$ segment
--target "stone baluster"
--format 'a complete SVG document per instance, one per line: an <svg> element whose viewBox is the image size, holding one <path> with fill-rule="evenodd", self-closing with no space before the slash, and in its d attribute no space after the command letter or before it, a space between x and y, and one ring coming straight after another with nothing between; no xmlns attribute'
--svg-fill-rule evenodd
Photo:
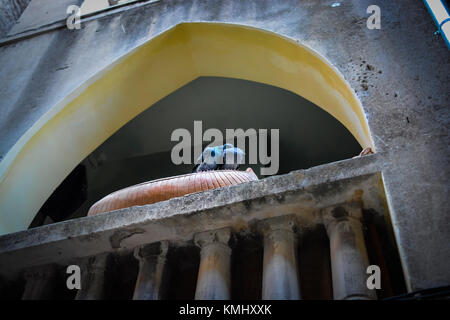
<svg viewBox="0 0 450 320"><path fill-rule="evenodd" d="M366 283L368 276L366 272L369 264L363 233L363 226L361 222L362 215L361 208L359 203L349 203L326 208L323 212L323 218L330 242L330 248L332 272L333 290L334 300L357 300L376 299L376 294L374 290L368 289Z"/></svg>
<svg viewBox="0 0 450 320"><path fill-rule="evenodd" d="M82 266L81 271L81 288L76 295L75 300L99 300L107 298L106 289L107 283L106 281L107 271L111 262L110 256L107 252L99 255L86 258Z"/></svg>
<svg viewBox="0 0 450 320"><path fill-rule="evenodd" d="M31 268L25 272L24 277L26 282L24 291L22 295L22 300L42 300L51 299L55 297L55 293L57 277L57 271L55 265L45 265Z"/></svg>
<svg viewBox="0 0 450 320"><path fill-rule="evenodd" d="M230 299L230 260L231 250L228 244L230 237L230 228L203 232L195 235L194 240L197 245L201 248L200 257L200 262L195 295L195 299L200 300L225 300Z"/></svg>
<svg viewBox="0 0 450 320"><path fill-rule="evenodd" d="M159 242L153 243L137 247L134 252L134 256L139 260L139 271L133 296L133 300L159 300L165 298L167 291L169 270L167 269L166 259L169 247L169 241L161 241Z"/></svg>
<svg viewBox="0 0 450 320"><path fill-rule="evenodd" d="M264 238L263 280L262 291L262 300L294 300L301 299L299 284L297 261L297 240L294 232L295 222L291 216L284 216L265 220L259 223L258 227Z"/></svg>

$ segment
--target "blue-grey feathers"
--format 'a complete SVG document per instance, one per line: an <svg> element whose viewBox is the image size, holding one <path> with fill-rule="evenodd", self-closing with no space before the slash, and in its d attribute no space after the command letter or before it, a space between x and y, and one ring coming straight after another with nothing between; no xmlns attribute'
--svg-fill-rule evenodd
<svg viewBox="0 0 450 320"><path fill-rule="evenodd" d="M231 144L225 144L221 146L211 147L205 148L205 149L197 160L196 162L197 164L194 168L194 172L208 171L213 170L234 170L238 169L239 165L243 163L245 158L245 153L240 149L235 147Z"/></svg>
<svg viewBox="0 0 450 320"><path fill-rule="evenodd" d="M244 163L245 158L245 154L241 149L234 147L230 148L226 148L223 152L223 163L220 169L225 170L237 170L239 167L239 165Z"/></svg>

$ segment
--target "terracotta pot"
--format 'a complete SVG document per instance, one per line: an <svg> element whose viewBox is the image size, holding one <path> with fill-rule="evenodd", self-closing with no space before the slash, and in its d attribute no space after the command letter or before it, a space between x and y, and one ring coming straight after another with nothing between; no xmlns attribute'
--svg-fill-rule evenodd
<svg viewBox="0 0 450 320"><path fill-rule="evenodd" d="M138 206L150 204L193 193L219 188L230 185L259 180L250 167L245 171L229 170L207 171L177 176L155 180L128 187L110 194L98 201L89 209L88 216L134 206Z"/></svg>

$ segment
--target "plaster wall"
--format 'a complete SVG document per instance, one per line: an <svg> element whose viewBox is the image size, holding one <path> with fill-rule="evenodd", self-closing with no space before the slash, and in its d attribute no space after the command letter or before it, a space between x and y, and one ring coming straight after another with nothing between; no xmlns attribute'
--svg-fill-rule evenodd
<svg viewBox="0 0 450 320"><path fill-rule="evenodd" d="M37 30L41 27L66 19L67 16L66 11L68 6L73 5L80 5L83 0L60 0L56 1L52 0L41 0L37 1L30 1L28 6L23 12L9 31L7 35L13 35L32 30Z"/></svg>
<svg viewBox="0 0 450 320"><path fill-rule="evenodd" d="M6 34L9 30L16 22L31 0L1 0L0 3L1 12L0 17L0 37Z"/></svg>

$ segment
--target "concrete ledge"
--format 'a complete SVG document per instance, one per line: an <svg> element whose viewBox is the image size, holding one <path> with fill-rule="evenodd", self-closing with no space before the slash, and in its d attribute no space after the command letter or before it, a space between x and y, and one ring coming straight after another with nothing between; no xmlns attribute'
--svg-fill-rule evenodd
<svg viewBox="0 0 450 320"><path fill-rule="evenodd" d="M230 227L236 232L251 227L258 220L289 214L296 214L299 223L306 227L321 223L320 208L345 201L360 200L365 207L374 209L381 214L386 214L385 202L380 197L381 180L377 163L377 154L337 162L304 170L295 171L288 174L189 195L150 205L132 207L90 217L76 219L11 234L0 237L0 274L9 277L20 270L31 266L52 263L64 263L74 258L79 258L105 252L128 250L142 244L165 240L176 242L190 241L195 233L208 230Z"/></svg>

